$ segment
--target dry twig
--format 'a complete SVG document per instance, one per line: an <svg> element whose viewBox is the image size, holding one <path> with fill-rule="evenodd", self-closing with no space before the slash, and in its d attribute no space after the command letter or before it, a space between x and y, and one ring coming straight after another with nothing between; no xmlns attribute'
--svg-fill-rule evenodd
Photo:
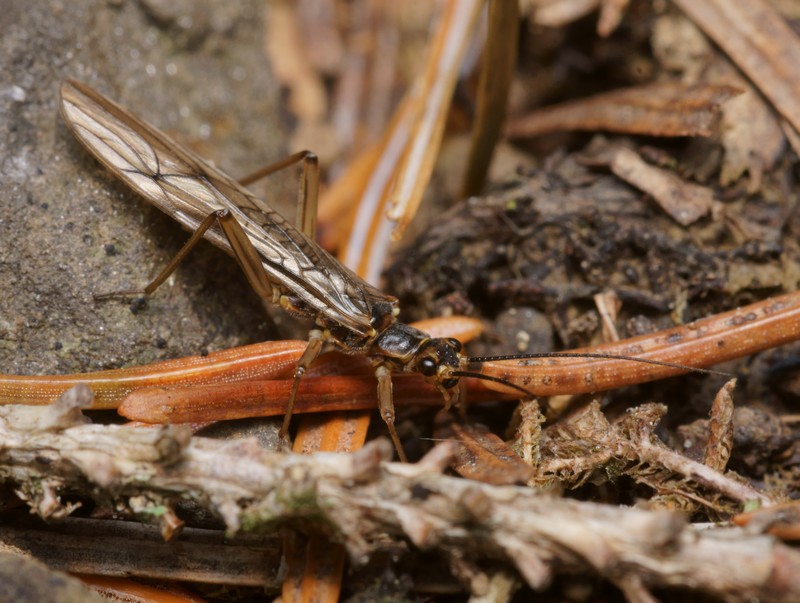
<svg viewBox="0 0 800 603"><path fill-rule="evenodd" d="M610 481L621 475L629 475L638 482L646 484L660 494L676 495L695 502L722 513L739 510L754 501L763 506L772 504L771 498L732 475L728 475L680 454L663 444L655 434L655 428L667 410L663 405L645 404L630 410L627 416L615 423L609 424L596 402L571 417L562 424L557 424L545 431L540 445L543 459L539 468L538 481L548 483L557 478L560 482L577 486L592 478L603 476Z"/></svg>
<svg viewBox="0 0 800 603"><path fill-rule="evenodd" d="M791 601L800 598L800 555L769 537L723 528L697 530L676 514L556 499L524 487L484 485L440 474L455 452L450 444L440 445L416 465L388 463L392 447L385 441L375 441L354 455L284 455L265 451L252 442L229 443L191 436L182 426L142 429L87 424L77 408L92 401L86 388L71 391L50 407L8 406L0 409L0 438L5 444L0 463L0 476L11 482L36 512L45 517L62 517L71 511L59 501L59 493L76 490L119 511L141 514L170 507L177 500L191 500L218 515L230 531L272 531L276 525L302 521L305 529L325 530L344 544L353 560L362 561L387 543L386 536L410 540L418 548L457 551L462 565L491 559L512 563L532 588L543 589L556 572L590 570L619 584L638 584L637 589L685 585L732 600ZM486 583L486 576L475 567L471 587Z"/></svg>

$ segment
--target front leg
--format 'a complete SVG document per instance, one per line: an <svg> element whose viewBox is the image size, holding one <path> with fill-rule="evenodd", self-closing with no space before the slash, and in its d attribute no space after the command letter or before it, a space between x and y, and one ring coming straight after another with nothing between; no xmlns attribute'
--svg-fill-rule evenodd
<svg viewBox="0 0 800 603"><path fill-rule="evenodd" d="M392 370L385 364L378 364L375 369L375 373L378 383L377 391L379 408L381 416L386 424L391 438L401 462L408 462L407 458L395 429L395 413L393 401L392 383L391 376Z"/></svg>
<svg viewBox="0 0 800 603"><path fill-rule="evenodd" d="M288 432L293 410L293 408L301 378L313 362L319 355L325 342L325 337L322 331L315 329L309 333L309 341L307 346L300 358L296 368L288 405L282 426L279 434L281 438L285 438Z"/></svg>

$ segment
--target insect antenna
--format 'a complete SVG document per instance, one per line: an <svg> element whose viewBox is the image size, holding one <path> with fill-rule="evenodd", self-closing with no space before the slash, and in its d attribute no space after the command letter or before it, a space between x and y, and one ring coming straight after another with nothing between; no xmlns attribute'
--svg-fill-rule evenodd
<svg viewBox="0 0 800 603"><path fill-rule="evenodd" d="M451 375L461 377L471 377L483 380L499 383L508 387L519 391L528 397L535 398L539 397L528 390L511 382L504 379L475 372L458 370L450 373Z"/></svg>
<svg viewBox="0 0 800 603"><path fill-rule="evenodd" d="M541 358L587 358L632 361L635 362L678 369L697 373L727 377L733 376L727 372L690 366L682 364L630 356L612 354L598 353L556 352L480 357L471 357L466 359L468 364L494 361L536 359Z"/></svg>

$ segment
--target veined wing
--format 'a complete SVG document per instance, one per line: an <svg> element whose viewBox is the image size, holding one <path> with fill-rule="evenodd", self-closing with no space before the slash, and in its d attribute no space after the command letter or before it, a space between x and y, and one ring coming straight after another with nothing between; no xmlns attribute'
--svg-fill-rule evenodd
<svg viewBox="0 0 800 603"><path fill-rule="evenodd" d="M67 80L61 87L61 111L71 130L93 155L122 180L189 230L195 230L203 219L216 209L228 209L237 219L258 251L270 282L300 299L312 315L320 315L361 335L369 335L372 330L370 323L373 305L380 303L396 305L397 299L384 294L364 281L289 223L265 202L191 151L89 87L73 80ZM232 254L228 240L217 226L204 235L215 244Z"/></svg>

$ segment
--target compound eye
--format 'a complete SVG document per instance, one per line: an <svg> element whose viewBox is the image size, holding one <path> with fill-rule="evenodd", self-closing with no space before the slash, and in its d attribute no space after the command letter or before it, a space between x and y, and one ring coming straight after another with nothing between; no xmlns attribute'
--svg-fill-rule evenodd
<svg viewBox="0 0 800 603"><path fill-rule="evenodd" d="M436 374L436 363L431 357L426 357L421 360L419 364L419 369L421 373L425 376L432 376Z"/></svg>
<svg viewBox="0 0 800 603"><path fill-rule="evenodd" d="M454 348L457 353L460 353L462 350L462 344L458 339L452 338L448 338L448 343Z"/></svg>
<svg viewBox="0 0 800 603"><path fill-rule="evenodd" d="M451 378L444 381L443 381L441 385L446 389L450 389L456 386L459 382L458 378Z"/></svg>

